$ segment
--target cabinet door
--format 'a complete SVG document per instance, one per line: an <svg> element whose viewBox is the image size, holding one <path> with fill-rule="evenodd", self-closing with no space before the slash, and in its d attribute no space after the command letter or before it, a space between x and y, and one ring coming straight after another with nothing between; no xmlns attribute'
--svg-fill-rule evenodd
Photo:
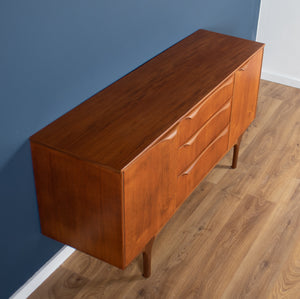
<svg viewBox="0 0 300 299"><path fill-rule="evenodd" d="M175 212L176 204L176 164L177 142L177 128L169 133L129 165L124 171L124 216L125 264L128 265L144 248L151 238L157 234Z"/></svg>
<svg viewBox="0 0 300 299"><path fill-rule="evenodd" d="M235 74L235 82L234 87L232 107L231 122L229 143L229 147L231 147L235 144L237 140L244 132L255 118L258 91L260 79L261 66L263 50L261 50L238 70Z"/></svg>

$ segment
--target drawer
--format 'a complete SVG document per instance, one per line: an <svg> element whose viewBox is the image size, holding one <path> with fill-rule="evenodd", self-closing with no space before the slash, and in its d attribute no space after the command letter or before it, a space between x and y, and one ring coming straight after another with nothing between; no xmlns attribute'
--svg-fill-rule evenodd
<svg viewBox="0 0 300 299"><path fill-rule="evenodd" d="M179 146L183 144L197 131L201 128L210 117L214 114L232 97L233 89L233 76L232 76L227 80L211 95L202 102L179 123L178 134L178 138Z"/></svg>
<svg viewBox="0 0 300 299"><path fill-rule="evenodd" d="M223 156L227 151L229 130L228 125L215 140L198 156L190 166L177 177L177 190L176 203L177 207L185 200L201 181L208 173L218 162Z"/></svg>
<svg viewBox="0 0 300 299"><path fill-rule="evenodd" d="M178 168L177 173L179 174L183 172L201 153L211 142L213 142L229 123L230 119L231 107L231 100L230 100L215 114L187 141L178 149Z"/></svg>

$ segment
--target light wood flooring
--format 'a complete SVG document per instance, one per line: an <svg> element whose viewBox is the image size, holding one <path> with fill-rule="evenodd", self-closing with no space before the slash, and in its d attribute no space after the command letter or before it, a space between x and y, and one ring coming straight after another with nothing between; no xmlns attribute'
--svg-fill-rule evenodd
<svg viewBox="0 0 300 299"><path fill-rule="evenodd" d="M203 298L207 299L222 298L288 298L295 299L300 298L300 90L266 81L261 81L257 115L256 119L244 135L241 146L238 166L236 170L230 169L232 151L225 157L198 187L159 234L154 244L152 258L152 276L148 279L143 278L141 256L134 260L127 269L123 271L77 251L28 298L131 298Z"/></svg>

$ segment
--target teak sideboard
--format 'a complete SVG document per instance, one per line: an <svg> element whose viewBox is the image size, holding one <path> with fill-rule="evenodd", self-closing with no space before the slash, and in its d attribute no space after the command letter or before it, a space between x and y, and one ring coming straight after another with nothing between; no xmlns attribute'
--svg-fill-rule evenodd
<svg viewBox="0 0 300 299"><path fill-rule="evenodd" d="M151 249L154 238L175 212L201 181L229 150L234 146L233 168L236 167L239 145L242 135L255 117L264 44L203 30L199 30L131 72L59 118L35 134L30 138L35 179L42 233L120 268L124 269L137 255L143 252L144 262L144 276L149 277L151 270Z"/></svg>

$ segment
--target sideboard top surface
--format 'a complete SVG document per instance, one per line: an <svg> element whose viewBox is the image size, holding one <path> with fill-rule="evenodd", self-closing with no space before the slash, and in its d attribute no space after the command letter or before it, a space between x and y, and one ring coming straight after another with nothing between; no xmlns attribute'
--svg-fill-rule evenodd
<svg viewBox="0 0 300 299"><path fill-rule="evenodd" d="M53 122L32 136L30 141L42 144L46 146L101 165L120 171L147 148L201 100L209 94L248 59L265 45L259 43L203 30L199 30L147 62L82 103Z"/></svg>

